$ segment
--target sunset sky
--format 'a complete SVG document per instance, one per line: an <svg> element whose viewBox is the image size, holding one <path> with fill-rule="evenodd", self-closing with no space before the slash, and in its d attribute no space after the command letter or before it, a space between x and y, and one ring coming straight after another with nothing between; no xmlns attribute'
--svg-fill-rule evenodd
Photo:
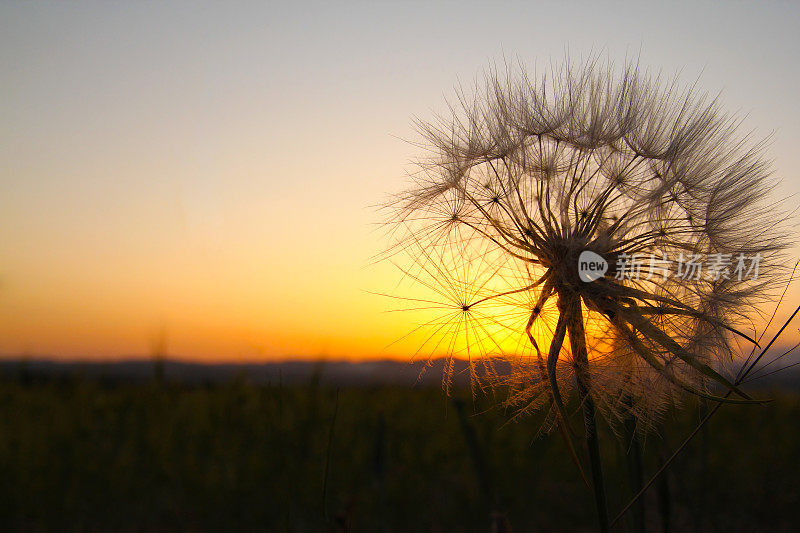
<svg viewBox="0 0 800 533"><path fill-rule="evenodd" d="M642 65L671 74L681 71L681 79L721 96L724 108L745 115L743 130L772 138L768 153L784 182L778 193L800 204L799 6L784 4L721 7L694 2L661 7L541 3L329 3L307 4L112 2L29 2L0 4L0 354L99 359L148 356L164 338L170 356L201 360L250 361L292 357L409 357L411 342L391 344L411 327L406 316L385 312L393 303L370 292L390 290L398 275L391 265L370 261L383 247L376 206L402 187L411 162L419 153L411 118L432 118L459 82L469 84L491 62L518 59L532 66L570 55L604 54L619 63L638 55ZM796 286L787 306L800 304Z"/></svg>

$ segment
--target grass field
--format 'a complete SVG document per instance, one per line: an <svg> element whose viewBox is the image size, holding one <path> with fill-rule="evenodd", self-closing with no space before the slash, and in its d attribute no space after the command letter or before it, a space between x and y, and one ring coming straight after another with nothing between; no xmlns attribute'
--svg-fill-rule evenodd
<svg viewBox="0 0 800 533"><path fill-rule="evenodd" d="M509 415L493 408L491 398L472 398L466 390L457 393L466 400L463 417L438 388L350 387L338 391L318 384L257 386L241 380L203 387L172 384L116 384L72 379L33 381L6 380L0 383L0 530L45 530L134 531L138 530L403 531L489 531L492 512L504 513L515 531L591 531L595 520L592 499L556 434L535 439L541 420L532 418L506 425ZM800 396L773 393L776 401L765 407L724 407L645 498L649 530L756 531L795 531L799 521ZM650 473L693 427L699 417L697 405L669 415L659 436L651 435L645 444L645 468ZM606 430L603 440L612 517L630 497L623 445Z"/></svg>

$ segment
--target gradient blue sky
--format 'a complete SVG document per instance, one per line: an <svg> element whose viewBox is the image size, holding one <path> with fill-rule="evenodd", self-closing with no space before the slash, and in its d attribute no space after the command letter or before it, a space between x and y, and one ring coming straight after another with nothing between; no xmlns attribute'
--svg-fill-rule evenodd
<svg viewBox="0 0 800 533"><path fill-rule="evenodd" d="M385 266L369 267L369 259L382 245L371 225L379 219L371 207L399 188L417 149L402 139L414 139L411 116L431 117L459 81L469 83L489 62L520 59L528 64L600 52L622 64L626 57L640 56L642 65L674 74L713 93L721 91L724 107L746 115L744 127L762 137L773 134L769 152L784 183L779 192L786 196L800 193L800 108L796 101L800 84L800 7L787 3L678 3L674 4L469 2L319 3L5 2L0 9L0 353L100 358L147 354L166 335L169 353L190 358L235 360L322 354L354 358L403 354L408 345L384 349L408 327L401 316L381 313L388 303L363 291L382 289L391 275ZM789 303L800 303L796 290Z"/></svg>

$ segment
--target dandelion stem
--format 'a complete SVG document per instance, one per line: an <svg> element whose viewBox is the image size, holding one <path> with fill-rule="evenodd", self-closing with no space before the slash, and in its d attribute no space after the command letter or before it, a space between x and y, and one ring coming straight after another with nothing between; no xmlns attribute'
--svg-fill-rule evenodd
<svg viewBox="0 0 800 533"><path fill-rule="evenodd" d="M590 393L590 379L588 369L588 357L580 298L576 294L559 295L559 302L562 314L566 318L576 374L577 387L581 401L585 428L585 439L589 456L593 487L600 531L605 533L610 530L602 465L596 419L596 407Z"/></svg>

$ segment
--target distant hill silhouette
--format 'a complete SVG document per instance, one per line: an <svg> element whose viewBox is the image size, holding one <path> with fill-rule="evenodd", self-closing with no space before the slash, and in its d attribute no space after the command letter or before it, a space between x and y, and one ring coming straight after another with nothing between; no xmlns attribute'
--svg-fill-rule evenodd
<svg viewBox="0 0 800 533"><path fill-rule="evenodd" d="M150 380L163 373L163 380L188 384L221 383L237 379L243 379L256 384L276 384L280 381L287 384L299 384L317 380L323 384L348 386L361 385L441 386L446 359L436 359L426 364L422 361L410 363L392 360L379 360L360 362L353 362L337 360L295 360L261 363L195 363L172 360L160 360L134 359L115 362L67 362L45 359L0 359L0 372L5 379L46 379L81 378L120 382L134 382ZM455 383L465 385L469 383L467 361L455 360L453 378Z"/></svg>
<svg viewBox="0 0 800 533"><path fill-rule="evenodd" d="M78 361L66 362L47 359L0 359L0 380L72 379L79 378L113 382L139 382L152 380L162 372L165 381L198 385L223 383L238 379L242 379L255 384L302 384L317 380L322 384L341 386L365 386L394 385L408 387L440 386L447 360L435 359L428 363L421 361L410 363L393 360L377 360L358 362L335 360L293 360L259 363L195 363L172 360L133 359L114 362L88 362ZM749 385L758 388L776 387L800 389L800 365L756 380ZM454 360L453 381L455 385L469 385L469 378L466 360ZM494 364L500 373L509 371L507 363L500 362Z"/></svg>

